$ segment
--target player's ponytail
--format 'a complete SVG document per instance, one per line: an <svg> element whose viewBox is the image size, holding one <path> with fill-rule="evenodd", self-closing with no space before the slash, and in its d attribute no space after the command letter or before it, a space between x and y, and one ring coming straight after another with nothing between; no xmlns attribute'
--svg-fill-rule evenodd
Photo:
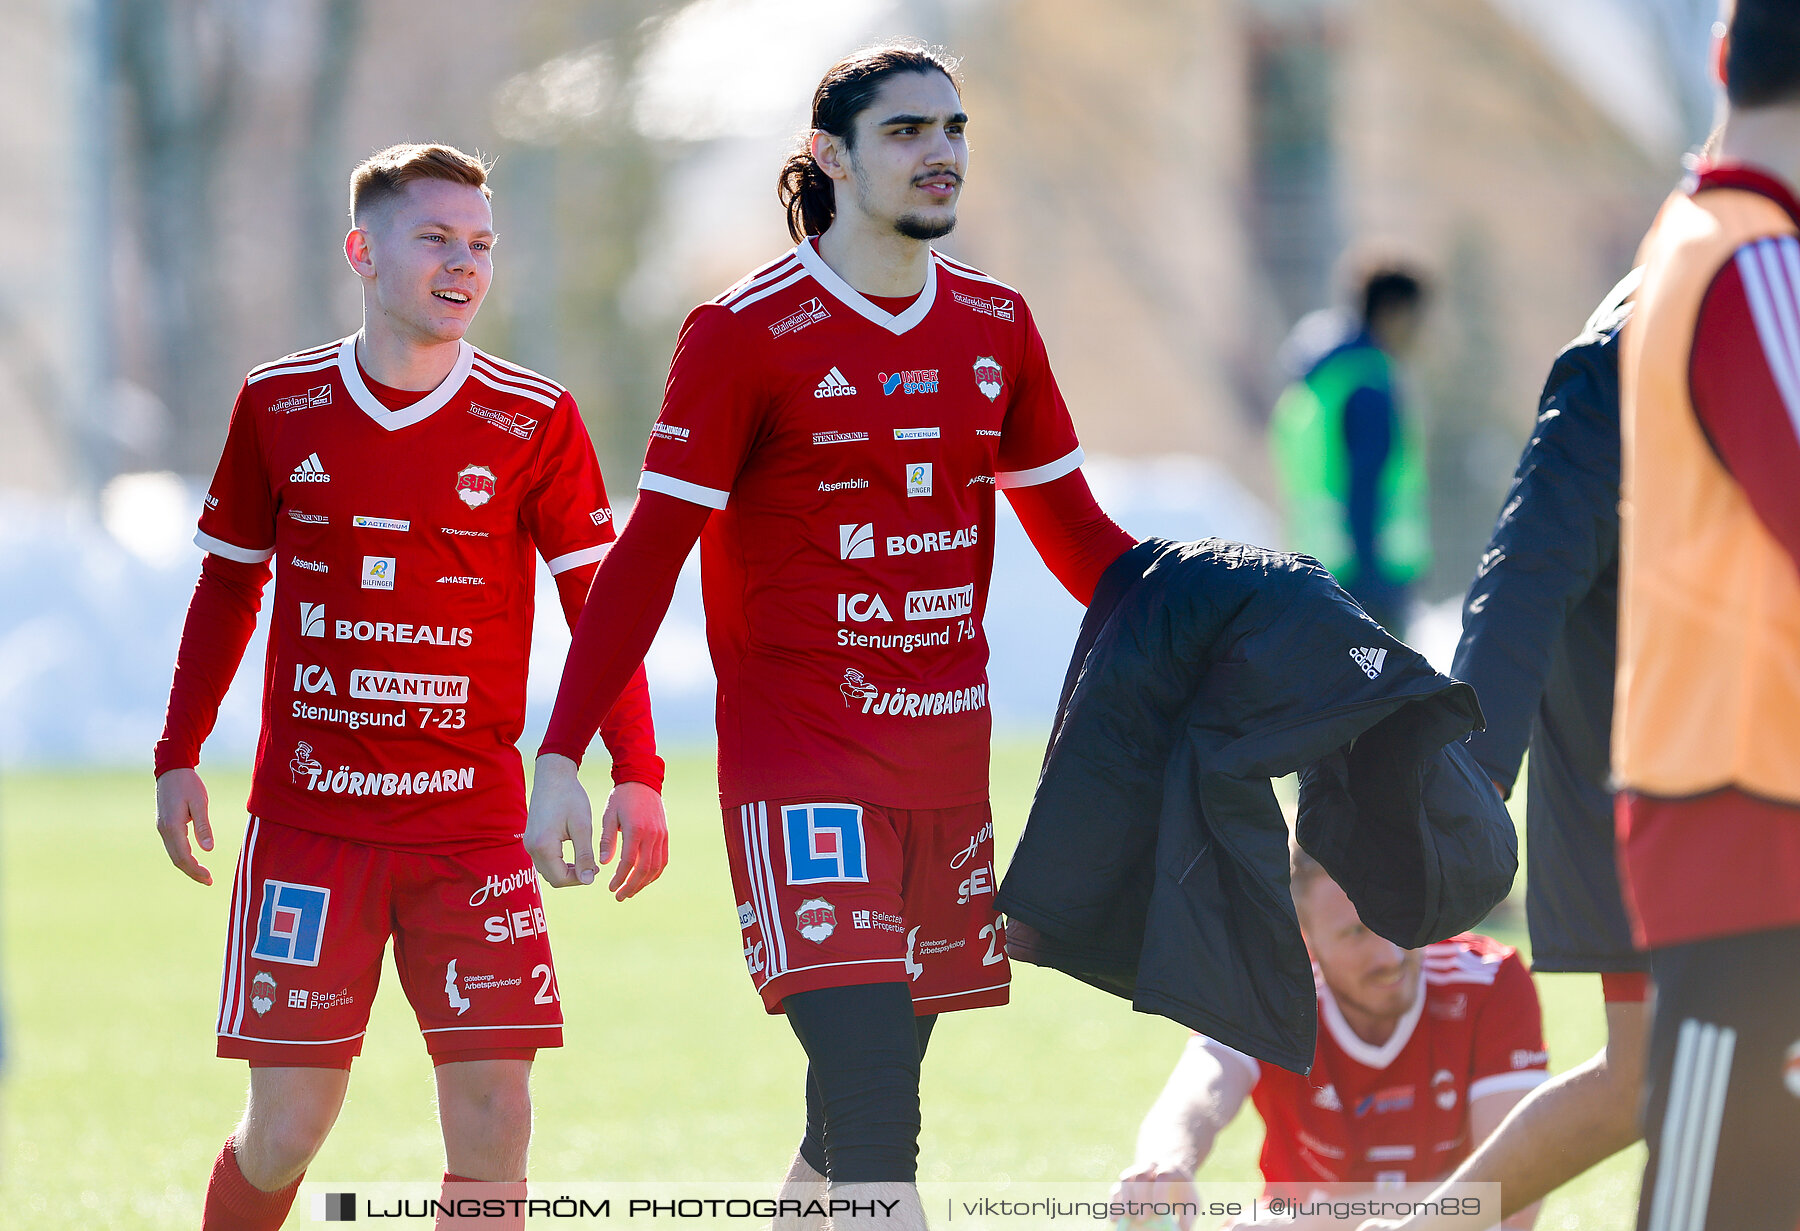
<svg viewBox="0 0 1800 1231"><path fill-rule="evenodd" d="M942 50L914 42L877 46L851 54L830 68L817 86L812 103L810 131L803 136L801 146L784 160L778 180L778 198L786 210L789 233L797 244L807 236L823 234L835 218L835 186L814 160L809 149L812 132L823 132L842 139L848 149L852 144L856 117L869 106L883 79L893 74L940 72L956 86L957 61Z"/></svg>

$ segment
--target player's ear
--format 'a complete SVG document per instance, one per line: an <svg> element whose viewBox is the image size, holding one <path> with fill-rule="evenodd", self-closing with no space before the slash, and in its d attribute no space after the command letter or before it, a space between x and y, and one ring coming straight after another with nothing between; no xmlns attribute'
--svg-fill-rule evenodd
<svg viewBox="0 0 1800 1231"><path fill-rule="evenodd" d="M376 274L369 233L358 226L347 233L344 243L344 251L347 261L354 271L364 278L371 278Z"/></svg>
<svg viewBox="0 0 1800 1231"><path fill-rule="evenodd" d="M821 130L814 130L809 141L809 150L814 161L827 176L834 180L847 180L849 176L846 157L839 138Z"/></svg>

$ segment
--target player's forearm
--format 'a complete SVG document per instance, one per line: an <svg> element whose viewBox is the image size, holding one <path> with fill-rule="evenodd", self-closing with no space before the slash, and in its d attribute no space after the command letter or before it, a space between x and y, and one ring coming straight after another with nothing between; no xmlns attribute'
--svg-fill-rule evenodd
<svg viewBox="0 0 1800 1231"><path fill-rule="evenodd" d="M709 510L672 497L645 492L619 540L600 565L576 626L552 715L540 753L555 753L577 762L639 668L669 607L681 566L703 527Z"/></svg>
<svg viewBox="0 0 1800 1231"><path fill-rule="evenodd" d="M1135 1161L1141 1166L1192 1174L1208 1156L1218 1136L1236 1115L1252 1083L1246 1075L1227 1067L1196 1037L1190 1043L1140 1126Z"/></svg>
<svg viewBox="0 0 1800 1231"><path fill-rule="evenodd" d="M649 786L660 793L664 780L664 762L657 753L654 725L646 672L641 663L600 726L601 737L612 758L611 776L615 784L626 782L638 782Z"/></svg>
<svg viewBox="0 0 1800 1231"><path fill-rule="evenodd" d="M1117 525L1098 505L1079 469L1047 483L1007 490L1007 494L1025 532L1051 572L1077 600L1087 605L1105 569L1136 544L1136 540Z"/></svg>
<svg viewBox="0 0 1800 1231"><path fill-rule="evenodd" d="M215 724L219 709L255 628L262 592L271 574L267 564L245 564L208 553L190 603L179 648L163 732L154 751L154 773L159 777L170 769L194 767L198 762L200 749Z"/></svg>

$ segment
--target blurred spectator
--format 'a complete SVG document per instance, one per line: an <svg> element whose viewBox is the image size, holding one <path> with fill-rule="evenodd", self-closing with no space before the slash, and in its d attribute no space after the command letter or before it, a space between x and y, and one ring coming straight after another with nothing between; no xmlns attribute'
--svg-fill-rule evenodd
<svg viewBox="0 0 1800 1231"><path fill-rule="evenodd" d="M1270 424L1270 443L1286 506L1289 548L1318 558L1379 623L1402 638L1409 586L1430 564L1424 445L1417 423L1406 416L1394 364L1411 353L1424 316L1426 293L1422 276L1398 263L1370 262L1357 282L1359 315L1350 331L1320 352L1322 338L1330 336L1334 318L1317 312L1301 319L1282 354L1297 374L1276 405Z"/></svg>
<svg viewBox="0 0 1800 1231"><path fill-rule="evenodd" d="M1502 1211L1528 1205L1641 1137L1637 1107L1644 1068L1648 958L1636 949L1620 891L1614 843L1610 758L1618 601L1620 431L1618 365L1619 341L1641 273L1634 270L1611 291L1576 338L1557 356L1541 395L1538 419L1467 597L1453 674L1477 688L1488 727L1469 738L1469 750L1503 794L1511 793L1529 742L1527 905L1534 971L1600 973L1608 1038L1603 1051L1539 1087L1447 1182L1502 1184ZM1440 1231L1460 1225L1454 1216L1439 1214L1364 1227Z"/></svg>

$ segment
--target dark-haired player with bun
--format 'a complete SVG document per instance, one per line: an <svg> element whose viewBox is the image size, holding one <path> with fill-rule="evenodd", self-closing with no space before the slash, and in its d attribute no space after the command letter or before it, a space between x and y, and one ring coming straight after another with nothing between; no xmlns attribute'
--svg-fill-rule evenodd
<svg viewBox="0 0 1800 1231"><path fill-rule="evenodd" d="M649 443L636 511L598 575L573 644L538 767L526 842L547 880L571 885L585 855L586 806L575 764L663 619L683 559L699 540L709 637L717 677L720 793L745 964L769 1013L785 1013L809 1058L806 1130L791 1172L792 1189L859 1204L837 1214L837 1226L857 1224L877 1201L886 1226L923 1225L915 1189L921 1056L938 1012L1004 1003L1009 975L998 914L988 779L990 732L983 619L992 564L995 491L1005 489L1035 547L1074 597L1087 602L1101 572L1133 543L1096 505L1079 470L1083 457L1029 308L1017 290L931 248L953 228L968 157L963 106L950 62L917 46L887 46L853 55L830 69L814 94L809 143L786 163L779 183L796 246L688 315ZM577 864L565 864L561 844L572 837Z"/></svg>
<svg viewBox="0 0 1800 1231"><path fill-rule="evenodd" d="M376 153L354 171L346 259L363 284L363 325L356 334L252 369L239 396L195 540L207 553L184 628L163 737L156 748L158 827L173 864L197 882L211 884L187 837L213 848L206 791L194 766L252 632L272 559L276 585L264 682L263 727L235 881L217 1031L219 1054L250 1063L250 1102L214 1166L203 1215L206 1231L270 1231L284 1223L302 1174L335 1122L364 1036L388 939L434 1066L451 1197L522 1195L531 1125L529 1071L536 1049L561 1045L561 1010L536 877L519 839L526 804L519 753L538 554L546 560L571 624L613 531L602 475L572 397L555 382L478 350L463 339L489 287L495 238L484 163L450 146L401 145ZM658 876L667 858L661 780L643 675L632 672L605 726L615 782L602 846L623 837L616 891L624 898Z"/></svg>

